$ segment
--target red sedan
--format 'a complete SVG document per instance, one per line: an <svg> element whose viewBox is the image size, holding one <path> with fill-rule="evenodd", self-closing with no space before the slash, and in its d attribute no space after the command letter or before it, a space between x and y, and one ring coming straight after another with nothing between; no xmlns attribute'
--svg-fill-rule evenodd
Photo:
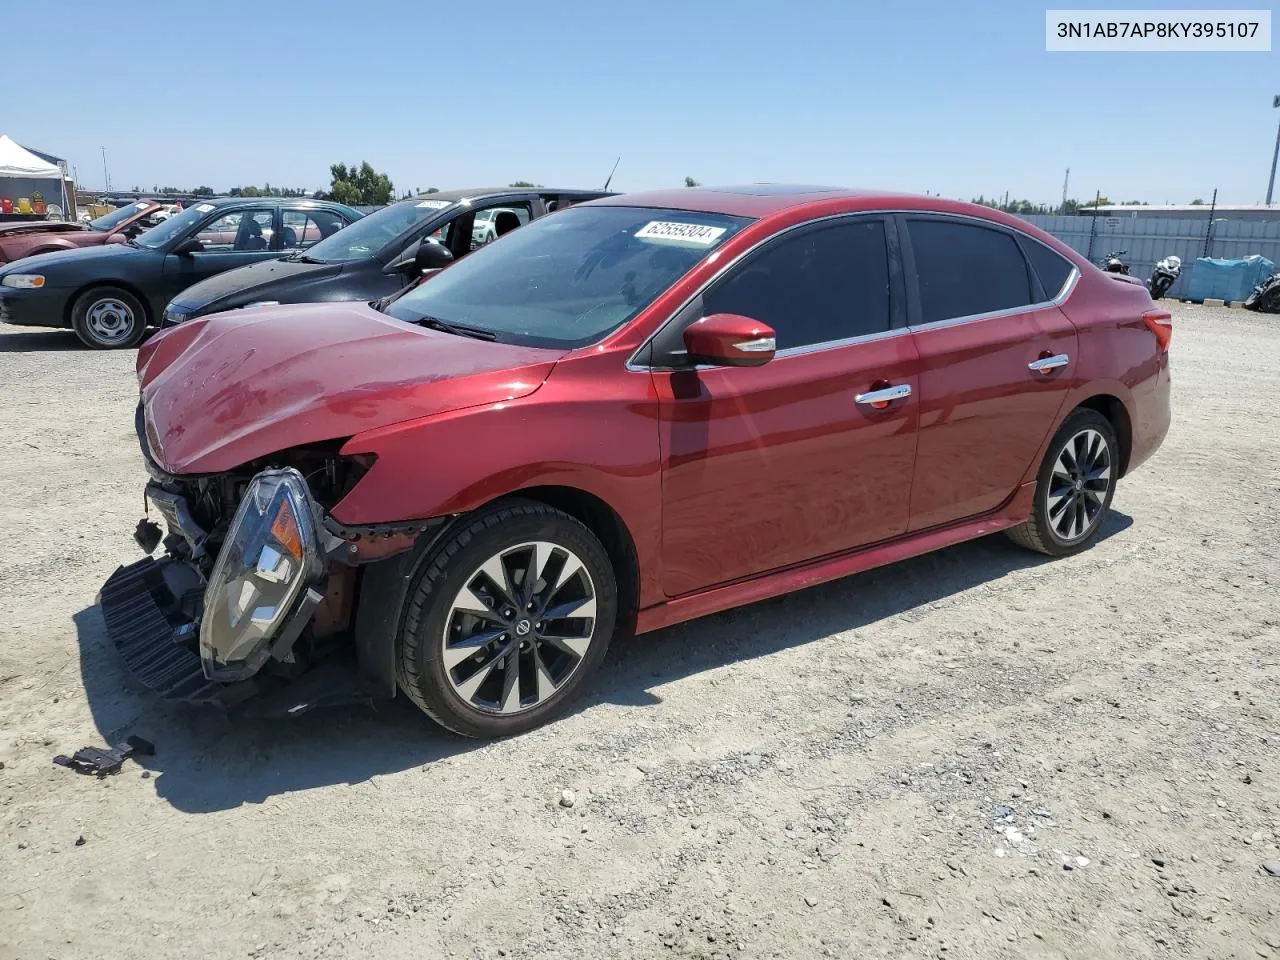
<svg viewBox="0 0 1280 960"><path fill-rule="evenodd" d="M615 632L645 632L1003 530L1019 544L1054 556L1080 552L1097 538L1119 479L1151 456L1169 428L1169 319L1136 279L1103 273L1065 245L1018 219L985 208L931 198L804 187L754 186L609 197L545 217L488 245L387 303L268 306L197 319L153 339L139 351L139 434L152 476L146 493L168 526L164 556L120 568L101 591L108 630L129 667L168 695L289 712L337 699L407 695L446 728L489 737L525 731L562 710L598 667ZM150 554L163 532L144 520L137 539Z"/></svg>
<svg viewBox="0 0 1280 960"><path fill-rule="evenodd" d="M120 242L158 223L160 215L170 208L155 201L141 200L123 206L88 223L41 221L30 223L17 222L0 224L0 265L38 254Z"/></svg>

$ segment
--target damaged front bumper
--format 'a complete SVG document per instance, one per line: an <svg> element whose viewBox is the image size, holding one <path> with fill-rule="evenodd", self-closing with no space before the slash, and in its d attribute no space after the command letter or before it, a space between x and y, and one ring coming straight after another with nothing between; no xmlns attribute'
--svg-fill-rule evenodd
<svg viewBox="0 0 1280 960"><path fill-rule="evenodd" d="M331 557L347 545L322 528L322 513L297 469L266 470L253 477L213 557L206 557L210 535L195 523L184 497L153 482L146 493L168 526L167 555L157 560L149 557L118 570L104 583L99 596L108 635L128 668L141 682L167 698L226 706L238 704L259 692L258 674L267 663L292 664L294 646L324 598ZM147 538L140 524L139 541L147 550Z"/></svg>

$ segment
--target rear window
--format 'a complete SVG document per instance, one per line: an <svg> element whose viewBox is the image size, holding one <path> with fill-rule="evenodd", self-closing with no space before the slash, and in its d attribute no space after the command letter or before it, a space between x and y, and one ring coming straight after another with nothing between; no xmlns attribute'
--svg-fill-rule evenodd
<svg viewBox="0 0 1280 960"><path fill-rule="evenodd" d="M1047 298L1054 299L1060 294L1074 268L1072 263L1039 241L1023 237L1022 245L1041 283Z"/></svg>

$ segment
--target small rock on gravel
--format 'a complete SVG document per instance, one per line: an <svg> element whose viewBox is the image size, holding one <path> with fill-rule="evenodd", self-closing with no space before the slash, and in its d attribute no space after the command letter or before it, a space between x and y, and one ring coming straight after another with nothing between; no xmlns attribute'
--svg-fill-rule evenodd
<svg viewBox="0 0 1280 960"><path fill-rule="evenodd" d="M1269 861L1264 861L1261 866L1264 872L1274 877L1280 877L1280 861L1274 860Z"/></svg>
<svg viewBox="0 0 1280 960"><path fill-rule="evenodd" d="M575 806L576 802L576 795L572 789L564 789L561 794L559 802L560 807L571 808Z"/></svg>

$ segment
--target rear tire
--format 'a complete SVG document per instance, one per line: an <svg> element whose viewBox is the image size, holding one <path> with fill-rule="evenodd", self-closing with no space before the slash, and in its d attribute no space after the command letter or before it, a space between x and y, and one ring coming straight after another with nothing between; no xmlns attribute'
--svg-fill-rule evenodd
<svg viewBox="0 0 1280 960"><path fill-rule="evenodd" d="M486 738L511 736L537 727L563 711L597 670L612 638L617 612L617 586L608 555L596 536L575 518L541 503L511 499L481 510L436 548L410 588L398 643L398 683L407 696L441 726L463 736Z"/></svg>
<svg viewBox="0 0 1280 960"><path fill-rule="evenodd" d="M77 298L72 309L72 323L74 331L84 344L95 349L116 349L136 347L145 337L147 329L147 316L144 307L135 296L125 290L111 286L99 286L86 291Z"/></svg>
<svg viewBox="0 0 1280 960"><path fill-rule="evenodd" d="M1095 410L1080 407L1069 416L1053 437L1038 474L1031 516L1027 521L1006 531L1010 539L1025 548L1051 556L1066 556L1082 551L1096 540L1115 491L1119 468L1119 447L1115 432L1108 420Z"/></svg>

